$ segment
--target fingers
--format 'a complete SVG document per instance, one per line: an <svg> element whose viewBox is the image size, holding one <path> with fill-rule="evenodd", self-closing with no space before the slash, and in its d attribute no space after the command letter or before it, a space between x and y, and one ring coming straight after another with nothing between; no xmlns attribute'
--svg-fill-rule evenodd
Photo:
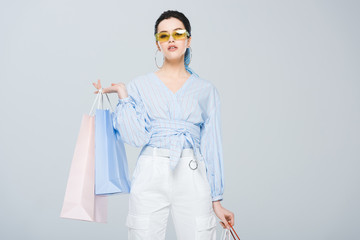
<svg viewBox="0 0 360 240"><path fill-rule="evenodd" d="M234 213L230 212L229 215L226 216L227 221L230 222L231 226L234 226Z"/></svg>
<svg viewBox="0 0 360 240"><path fill-rule="evenodd" d="M97 83L92 83L94 87L95 85L95 88L100 89L101 88L101 84L99 79ZM119 85L120 84L112 83L111 82L111 86Z"/></svg>
<svg viewBox="0 0 360 240"><path fill-rule="evenodd" d="M110 87L107 88L102 88L102 92L105 93L114 93L117 91Z"/></svg>
<svg viewBox="0 0 360 240"><path fill-rule="evenodd" d="M225 230L226 227L222 221L220 221L220 223Z"/></svg>
<svg viewBox="0 0 360 240"><path fill-rule="evenodd" d="M101 88L101 90L103 94L108 93L116 93L117 92L116 89L115 89L111 87L107 87L109 88ZM93 92L96 94L99 93L99 90Z"/></svg>
<svg viewBox="0 0 360 240"><path fill-rule="evenodd" d="M227 222L225 218L223 219L222 220L222 224L224 228L230 229L231 228L228 221Z"/></svg>
<svg viewBox="0 0 360 240"><path fill-rule="evenodd" d="M102 88L101 85L99 78L97 82L98 83L92 83L95 88L97 88L97 91L93 92L96 94L99 93L100 88L102 91L102 93L116 93L118 88L113 86L117 86L121 84L111 83L111 86L107 88Z"/></svg>
<svg viewBox="0 0 360 240"><path fill-rule="evenodd" d="M97 82L98 83L91 83L93 84L95 88L100 89L101 87L101 83L99 78Z"/></svg>
<svg viewBox="0 0 360 240"><path fill-rule="evenodd" d="M98 94L99 93L99 89L101 89L101 83L99 78L97 82L97 83L92 82L94 83L92 83L95 88L98 89L98 90L94 92L94 94Z"/></svg>

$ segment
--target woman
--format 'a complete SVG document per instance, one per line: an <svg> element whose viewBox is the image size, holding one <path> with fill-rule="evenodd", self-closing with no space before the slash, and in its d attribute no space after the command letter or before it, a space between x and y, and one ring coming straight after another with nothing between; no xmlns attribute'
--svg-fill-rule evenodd
<svg viewBox="0 0 360 240"><path fill-rule="evenodd" d="M157 50L163 53L164 62L160 70L139 76L130 81L127 86L123 83L112 83L110 87L102 89L104 93L117 93L119 98L113 120L114 128L119 131L124 142L136 147L143 147L139 156L133 175L129 200L129 211L126 223L128 227L129 239L165 239L167 221L170 208L178 239L185 240L197 239L212 240L216 239L216 222L215 213L220 220L223 228L230 228L229 224L234 225L234 214L221 206L220 202L223 198L223 166L220 125L220 100L218 92L214 85L208 81L200 77L188 67L191 57L190 53L191 29L188 19L180 12L170 10L162 13L155 25L155 35ZM97 89L101 88L100 79L94 85Z"/></svg>

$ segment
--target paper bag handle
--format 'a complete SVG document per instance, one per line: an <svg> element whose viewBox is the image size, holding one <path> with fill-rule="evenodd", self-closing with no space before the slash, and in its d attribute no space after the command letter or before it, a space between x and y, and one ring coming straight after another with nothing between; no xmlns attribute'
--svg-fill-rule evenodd
<svg viewBox="0 0 360 240"><path fill-rule="evenodd" d="M103 93L103 92L102 88L98 90L98 94L96 96L90 111L89 113L90 117L92 113L95 105L96 101L98 101L98 105L97 109L100 109L100 102L101 104L101 109L103 109L103 94L105 94L107 98L109 105L111 109L111 111L115 111L114 110L112 107L112 105L108 96L107 93ZM101 100L100 98L101 96Z"/></svg>

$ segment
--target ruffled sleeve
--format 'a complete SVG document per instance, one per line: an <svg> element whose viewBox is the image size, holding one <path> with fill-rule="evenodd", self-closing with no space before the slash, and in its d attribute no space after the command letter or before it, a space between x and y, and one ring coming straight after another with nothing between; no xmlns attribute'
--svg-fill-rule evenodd
<svg viewBox="0 0 360 240"><path fill-rule="evenodd" d="M136 147L140 147L144 145L149 142L150 136L150 124L148 116L138 90L136 86L136 82L134 78L133 80L126 85L128 97L121 99L119 97L117 105L114 111L113 118L113 126L120 134L122 140L126 143L132 146Z"/></svg>
<svg viewBox="0 0 360 240"><path fill-rule="evenodd" d="M202 155L204 159L207 170L207 177L209 181L211 190L212 201L222 200L223 198L224 185L223 162L222 142L221 125L220 100L218 92L216 88L214 87L210 96L210 108L207 120L203 124L201 128L201 132L200 149Z"/></svg>

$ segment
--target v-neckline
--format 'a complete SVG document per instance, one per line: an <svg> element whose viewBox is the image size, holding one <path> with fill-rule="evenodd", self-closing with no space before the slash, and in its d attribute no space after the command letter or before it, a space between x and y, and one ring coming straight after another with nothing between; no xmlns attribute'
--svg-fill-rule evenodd
<svg viewBox="0 0 360 240"><path fill-rule="evenodd" d="M157 75L155 72L152 72L152 73L157 80L164 88L172 94L172 96L175 96L186 87L192 78L193 78L194 74L192 72L191 74L178 90L175 92L174 92L168 87L166 85Z"/></svg>

